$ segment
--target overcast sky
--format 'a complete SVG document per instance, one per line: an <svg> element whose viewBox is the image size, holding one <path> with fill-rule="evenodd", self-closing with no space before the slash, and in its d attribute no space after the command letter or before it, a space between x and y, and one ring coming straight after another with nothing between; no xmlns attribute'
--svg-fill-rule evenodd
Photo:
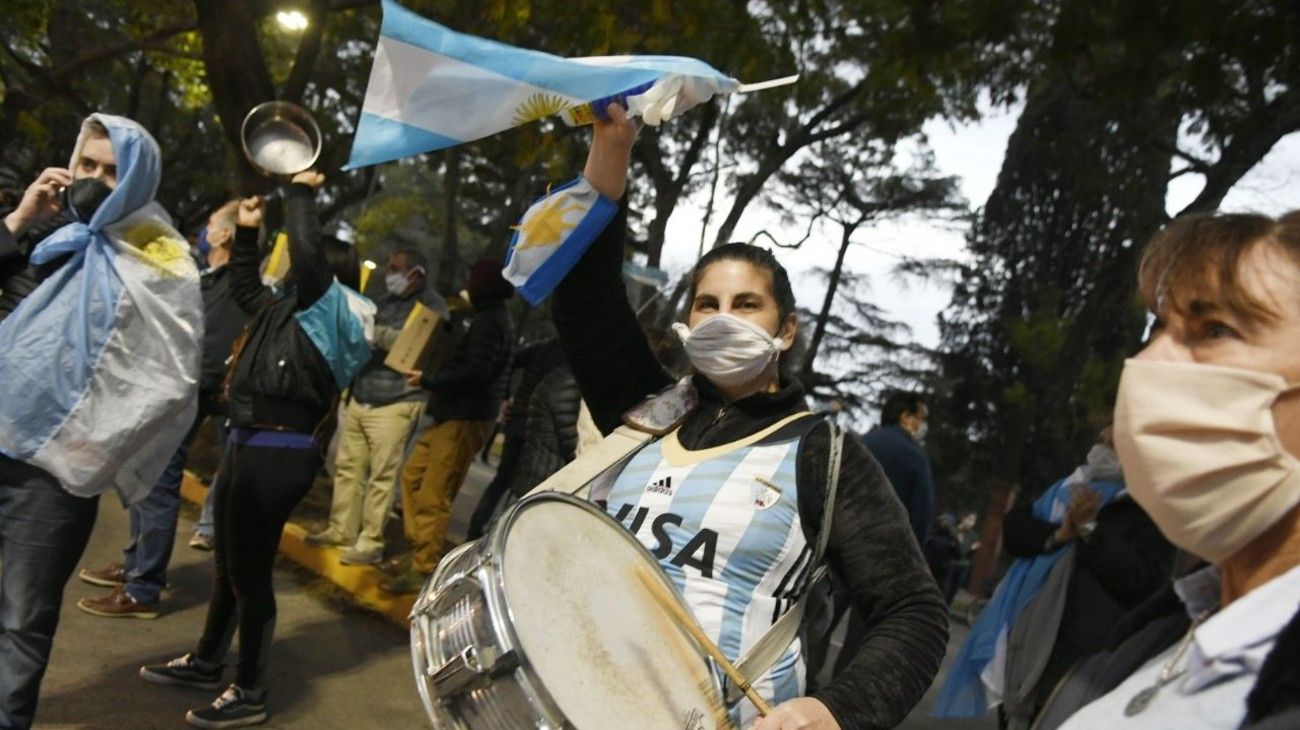
<svg viewBox="0 0 1300 730"><path fill-rule="evenodd" d="M965 252L964 231L935 221L914 220L861 230L854 239L867 245L851 247L846 263L849 270L869 274L871 285L870 298L892 317L910 325L916 342L931 347L938 343L936 316L949 302L948 288L934 284L899 280L890 273L901 255L916 257L962 257ZM978 123L955 126L935 119L925 126L939 172L960 177L963 194L973 207L982 206L993 189L1018 111L993 110ZM1238 183L1224 200L1223 210L1252 210L1275 215L1300 206L1300 134L1294 134L1282 140L1264 161ZM811 309L819 306L825 288L806 272L815 266L828 267L834 263L838 242L838 229L831 225L797 251L777 250L778 259L790 270L800 304ZM663 261L666 269L675 276L692 266L698 252L702 209L696 205L681 205L670 220ZM755 203L748 208L732 240L749 240L757 231L777 227L776 216ZM1172 213L1193 200L1203 184L1198 176L1186 175L1174 181L1167 198L1167 207ZM788 236L796 241L802 230Z"/></svg>

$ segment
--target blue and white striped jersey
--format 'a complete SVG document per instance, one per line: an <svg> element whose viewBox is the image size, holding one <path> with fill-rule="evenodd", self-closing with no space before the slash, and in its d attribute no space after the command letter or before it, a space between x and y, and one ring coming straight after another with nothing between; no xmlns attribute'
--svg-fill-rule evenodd
<svg viewBox="0 0 1300 730"><path fill-rule="evenodd" d="M684 449L674 432L641 450L615 479L606 499L606 510L651 551L682 593L696 620L730 660L736 661L797 599L807 585L814 550L805 539L797 502L797 465L800 441L814 420L801 412L740 441L694 452ZM754 687L774 704L800 696L805 685L804 664L798 639ZM732 718L746 728L757 712L747 699L732 710Z"/></svg>

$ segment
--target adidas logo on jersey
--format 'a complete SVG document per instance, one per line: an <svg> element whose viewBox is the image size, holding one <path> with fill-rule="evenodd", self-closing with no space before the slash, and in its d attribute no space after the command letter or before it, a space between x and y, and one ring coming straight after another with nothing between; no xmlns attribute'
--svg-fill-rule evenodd
<svg viewBox="0 0 1300 730"><path fill-rule="evenodd" d="M660 494L668 496L672 496L672 477L668 476L650 483L645 490L649 493Z"/></svg>

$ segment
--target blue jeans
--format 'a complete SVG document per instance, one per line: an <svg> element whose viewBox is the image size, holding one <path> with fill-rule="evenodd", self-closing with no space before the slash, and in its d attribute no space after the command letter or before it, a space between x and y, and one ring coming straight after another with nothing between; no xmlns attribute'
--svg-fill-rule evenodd
<svg viewBox="0 0 1300 730"><path fill-rule="evenodd" d="M196 533L212 539L215 533L214 506L214 496L220 476L220 467L213 476L212 481L206 493L200 517L196 527ZM213 430L218 451L224 456L228 435L225 416L213 416ZM219 464L225 460L221 457Z"/></svg>
<svg viewBox="0 0 1300 730"><path fill-rule="evenodd" d="M189 447L206 417L201 411L164 471L146 498L129 507L131 541L123 554L123 566L127 579L125 591L135 601L143 603L156 603L166 583L166 571L169 564L175 537L181 501L180 490ZM224 447L225 431L222 424L216 424L218 448Z"/></svg>
<svg viewBox="0 0 1300 730"><path fill-rule="evenodd" d="M160 478L145 498L129 507L130 533L133 539L123 553L123 566L127 581L124 591L135 601L148 604L157 603L162 589L166 586L166 572L172 552L181 502L180 489L190 441L186 439L173 455Z"/></svg>
<svg viewBox="0 0 1300 730"><path fill-rule="evenodd" d="M84 550L96 520L98 498L76 497L63 490L51 474L29 465L0 455L0 589L0 728L30 728L57 626L64 588Z"/></svg>

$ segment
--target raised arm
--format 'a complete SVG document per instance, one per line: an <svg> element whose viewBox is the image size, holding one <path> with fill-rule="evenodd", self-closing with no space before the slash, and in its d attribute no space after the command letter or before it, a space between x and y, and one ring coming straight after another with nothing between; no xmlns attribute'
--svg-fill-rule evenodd
<svg viewBox="0 0 1300 730"><path fill-rule="evenodd" d="M298 308L307 309L325 294L334 279L321 243L321 230L315 206L315 193L324 180L323 174L313 171L305 171L294 176L292 184L284 188L285 226L288 237L291 267L297 288Z"/></svg>
<svg viewBox="0 0 1300 730"><path fill-rule="evenodd" d="M621 106L609 106L610 122L597 122L584 176L600 195L620 202L619 211L556 290L551 312L566 356L598 429L607 434L619 425L623 413L641 400L672 383L651 350L628 299L622 276L627 209L624 198L631 149L636 137L636 123L628 119Z"/></svg>
<svg viewBox="0 0 1300 730"><path fill-rule="evenodd" d="M258 269L259 265L258 233L263 220L263 199L255 196L242 199L237 214L237 226L229 263L231 295L240 308L250 316L256 315L275 295L261 283Z"/></svg>

